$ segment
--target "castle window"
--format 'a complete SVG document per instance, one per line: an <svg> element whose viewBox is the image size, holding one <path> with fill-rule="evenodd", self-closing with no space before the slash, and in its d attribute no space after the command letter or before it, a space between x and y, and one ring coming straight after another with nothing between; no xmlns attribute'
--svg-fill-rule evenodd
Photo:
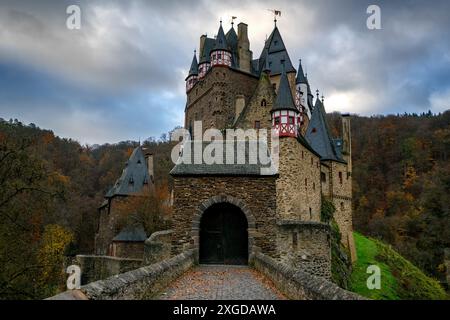
<svg viewBox="0 0 450 320"><path fill-rule="evenodd" d="M311 158L311 165L315 164L314 163L314 160L312 156Z"/></svg>
<svg viewBox="0 0 450 320"><path fill-rule="evenodd" d="M312 210L310 206L309 210L310 220L312 220Z"/></svg>
<svg viewBox="0 0 450 320"><path fill-rule="evenodd" d="M272 85L274 90L276 91L276 83L273 83Z"/></svg>
<svg viewBox="0 0 450 320"><path fill-rule="evenodd" d="M264 98L261 102L261 106L264 107L268 104L267 103L265 99Z"/></svg>
<svg viewBox="0 0 450 320"><path fill-rule="evenodd" d="M305 178L305 185L307 188L307 178Z"/></svg>
<svg viewBox="0 0 450 320"><path fill-rule="evenodd" d="M326 182L326 174L323 172L321 172L321 180L322 182Z"/></svg>
<svg viewBox="0 0 450 320"><path fill-rule="evenodd" d="M339 172L339 178L340 184L343 184L343 181L342 172Z"/></svg>
<svg viewBox="0 0 450 320"><path fill-rule="evenodd" d="M293 249L297 249L298 243L298 237L297 232L293 232L292 237L292 243Z"/></svg>
<svg viewBox="0 0 450 320"><path fill-rule="evenodd" d="M295 122L295 118L291 116L289 116L288 123L289 124L293 125Z"/></svg>
<svg viewBox="0 0 450 320"><path fill-rule="evenodd" d="M260 121L255 121L254 128L256 129L260 129Z"/></svg>
<svg viewBox="0 0 450 320"><path fill-rule="evenodd" d="M313 183L313 189L315 192L315 183Z"/></svg>
<svg viewBox="0 0 450 320"><path fill-rule="evenodd" d="M280 117L275 117L274 122L275 125L279 125L280 123Z"/></svg>
<svg viewBox="0 0 450 320"><path fill-rule="evenodd" d="M304 151L302 151L301 156L302 154L302 159L304 159Z"/></svg>
<svg viewBox="0 0 450 320"><path fill-rule="evenodd" d="M345 207L343 202L341 202L340 205L341 211L344 211Z"/></svg>

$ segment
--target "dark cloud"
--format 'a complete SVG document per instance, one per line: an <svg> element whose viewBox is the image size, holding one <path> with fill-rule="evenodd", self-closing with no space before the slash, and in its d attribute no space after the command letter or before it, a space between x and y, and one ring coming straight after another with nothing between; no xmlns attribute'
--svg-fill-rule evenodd
<svg viewBox="0 0 450 320"><path fill-rule="evenodd" d="M212 36L217 32L218 20L223 17L225 28L229 28L230 15L234 15L249 24L249 35L255 58L260 54L265 37L273 28L272 16L267 10L275 5L272 1L163 1L73 1L7 1L0 2L0 117L15 117L53 129L59 134L76 138L83 142L111 142L160 134L183 122L184 97L184 78L194 51L198 46L199 36L204 33ZM373 31L366 29L366 10L373 0L285 0L276 3L276 8L283 12L278 24L293 61L302 58L313 87L325 93L327 110L344 110L368 115L385 113L434 111L438 112L450 107L450 43L448 39L450 2L446 0L375 1L381 8L383 29ZM72 32L65 27L65 8L71 4L79 4L82 10L82 30Z"/></svg>

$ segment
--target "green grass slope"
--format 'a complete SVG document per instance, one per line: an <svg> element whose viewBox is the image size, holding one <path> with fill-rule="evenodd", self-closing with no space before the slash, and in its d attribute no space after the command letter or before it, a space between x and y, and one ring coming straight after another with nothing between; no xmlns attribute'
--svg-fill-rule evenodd
<svg viewBox="0 0 450 320"><path fill-rule="evenodd" d="M411 299L439 300L448 298L444 290L437 281L427 276L419 269L395 251L389 246L377 240L365 237L359 233L355 233L354 235L358 259L353 266L353 270L350 281L350 290L369 298L374 299L396 300L400 299L404 300ZM366 283L367 279L371 274L366 273L368 265L376 265L380 267L381 271L381 289L368 290Z"/></svg>

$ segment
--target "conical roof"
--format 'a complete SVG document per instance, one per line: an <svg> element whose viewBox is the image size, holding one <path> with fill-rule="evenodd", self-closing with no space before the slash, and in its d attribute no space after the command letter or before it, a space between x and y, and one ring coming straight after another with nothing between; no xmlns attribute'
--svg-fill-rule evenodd
<svg viewBox="0 0 450 320"><path fill-rule="evenodd" d="M198 75L198 65L197 58L195 52L194 53L194 54L191 65L189 72L188 77L195 75Z"/></svg>
<svg viewBox="0 0 450 320"><path fill-rule="evenodd" d="M338 154L335 149L335 145L334 141L331 137L330 130L327 123L326 118L326 113L322 101L318 98L317 98L312 114L311 119L305 135L306 139L314 150L321 156L321 160L332 160L342 162L344 162L342 158L338 156Z"/></svg>
<svg viewBox="0 0 450 320"><path fill-rule="evenodd" d="M308 83L303 71L301 60L299 62L298 72L297 70L296 84L306 84Z"/></svg>
<svg viewBox="0 0 450 320"><path fill-rule="evenodd" d="M298 110L295 106L295 104L290 86L285 69L283 64L279 87L275 101L272 108L272 111L283 110L292 110L298 112Z"/></svg>
<svg viewBox="0 0 450 320"><path fill-rule="evenodd" d="M227 41L222 27L222 24L220 24L219 30L217 35L213 49L214 50L229 50L228 47Z"/></svg>

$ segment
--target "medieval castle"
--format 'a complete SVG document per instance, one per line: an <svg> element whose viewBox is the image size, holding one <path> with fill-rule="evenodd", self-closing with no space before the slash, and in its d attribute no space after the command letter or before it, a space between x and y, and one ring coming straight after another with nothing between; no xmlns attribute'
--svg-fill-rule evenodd
<svg viewBox="0 0 450 320"><path fill-rule="evenodd" d="M252 253L261 252L279 261L329 279L331 272L330 225L321 218L322 199L332 202L336 209L334 217L342 236L342 242L355 260L354 242L352 235L352 174L350 120L348 115L342 115L342 138L332 138L327 122L323 99L314 96L300 60L298 71L294 68L276 23L259 57L254 60L248 37L248 25L239 22L236 33L233 24L226 34L221 23L216 38L200 36L199 57L195 52L186 82L185 128L192 132L197 121L201 121L203 129L214 128L221 130L229 128L270 130L278 136L278 169L273 172L263 172L261 163L227 164L187 163L177 162L171 173L173 179L172 230L163 235L169 239L165 257L173 256L190 249L195 249L199 263L224 264L246 264ZM139 146L133 153L116 185L109 191L100 210L100 222L96 242L96 254L137 258L143 254L143 243L148 236L140 228L117 230L115 224L114 206L117 201L142 191L149 192L153 189L153 159ZM191 148L184 148L182 152L190 152Z"/></svg>

